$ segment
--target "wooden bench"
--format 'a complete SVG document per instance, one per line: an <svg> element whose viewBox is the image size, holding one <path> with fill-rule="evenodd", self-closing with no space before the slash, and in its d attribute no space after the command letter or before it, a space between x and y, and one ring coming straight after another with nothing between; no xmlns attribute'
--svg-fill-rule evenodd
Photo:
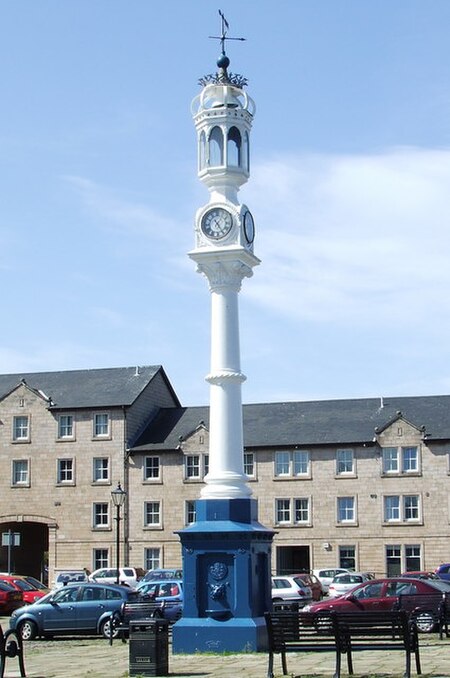
<svg viewBox="0 0 450 678"><path fill-rule="evenodd" d="M336 652L337 644L337 627L334 612L328 613L322 613L304 612L300 610L275 609L274 611L265 613L265 618L268 635L269 655L267 678L273 678L274 654L280 654L282 664L283 674L288 675L286 654L294 652L335 652L336 662L340 661L340 654ZM339 675L338 666L336 666L336 675Z"/></svg>
<svg viewBox="0 0 450 678"><path fill-rule="evenodd" d="M403 609L409 612L411 617L416 623L419 632L426 633L438 629L441 640L445 630L446 636L450 621L450 600L445 592L436 591L436 593L408 594L404 594L400 595L394 609Z"/></svg>
<svg viewBox="0 0 450 678"><path fill-rule="evenodd" d="M341 672L342 657L346 655L348 672L353 675L353 652L368 650L399 650L405 652L405 678L411 678L411 655L414 654L417 674L421 674L417 628L405 610L371 611L339 613L334 610L329 612L310 612L281 610L265 613L269 645L269 657L267 678L274 678L273 667L275 654L281 654L283 674L288 675L286 653L317 652L335 652L335 669L334 678L340 678Z"/></svg>
<svg viewBox="0 0 450 678"><path fill-rule="evenodd" d="M125 636L128 634L130 621L160 618L164 618L164 610L165 606L164 602L158 602L148 600L137 602L125 602L121 605L120 609L115 611L111 614L109 628L109 644L112 645L113 639L120 637L124 644L126 641Z"/></svg>
<svg viewBox="0 0 450 678"><path fill-rule="evenodd" d="M418 634L416 625L409 612L405 610L366 611L357 612L335 612L335 618L337 625L337 654L346 655L349 673L353 674L353 662L352 653L358 651L383 651L396 650L405 652L405 667L404 678L411 678L411 656L414 655L417 674L421 675ZM340 661L335 664L340 667Z"/></svg>

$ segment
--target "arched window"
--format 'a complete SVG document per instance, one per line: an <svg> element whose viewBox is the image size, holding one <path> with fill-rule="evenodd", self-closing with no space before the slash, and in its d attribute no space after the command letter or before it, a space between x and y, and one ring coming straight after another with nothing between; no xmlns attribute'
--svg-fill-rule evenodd
<svg viewBox="0 0 450 678"><path fill-rule="evenodd" d="M241 135L237 127L231 127L228 133L227 146L227 160L228 166L234 166L238 167L241 166L241 143L242 145Z"/></svg>
<svg viewBox="0 0 450 678"><path fill-rule="evenodd" d="M247 131L246 131L244 135L243 146L243 158L244 168L248 173L250 169L250 152L249 135Z"/></svg>
<svg viewBox="0 0 450 678"><path fill-rule="evenodd" d="M199 142L199 170L201 170L205 168L206 164L206 138L205 133L203 130L200 135Z"/></svg>
<svg viewBox="0 0 450 678"><path fill-rule="evenodd" d="M210 166L220 166L224 164L224 150L223 135L222 131L219 126L215 126L211 131L209 139L209 162Z"/></svg>

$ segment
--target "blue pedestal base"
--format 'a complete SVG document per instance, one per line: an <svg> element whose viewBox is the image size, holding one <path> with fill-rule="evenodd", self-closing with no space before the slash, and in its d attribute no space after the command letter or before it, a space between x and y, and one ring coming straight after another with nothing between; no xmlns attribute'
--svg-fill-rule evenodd
<svg viewBox="0 0 450 678"><path fill-rule="evenodd" d="M267 647L267 636L263 613L271 608L271 548L274 532L261 525L257 520L257 504L255 499L237 499L217 500L208 499L196 501L197 522L179 532L183 553L184 599L183 618L173 626L172 649L174 653L265 651Z"/></svg>

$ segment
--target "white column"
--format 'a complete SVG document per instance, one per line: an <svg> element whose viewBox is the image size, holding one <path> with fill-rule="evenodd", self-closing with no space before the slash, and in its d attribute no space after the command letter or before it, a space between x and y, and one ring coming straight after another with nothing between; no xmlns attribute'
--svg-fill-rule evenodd
<svg viewBox="0 0 450 678"><path fill-rule="evenodd" d="M243 470L243 434L241 384L246 378L240 368L240 356L238 294L241 286L242 278L252 276L252 270L248 263L254 265L260 261L253 257L245 263L234 255L234 258L221 252L219 256L211 253L206 257L196 253L195 258L198 264L198 270L208 278L211 294L211 372L206 378L210 385L210 419L209 470L201 496L208 499L239 498L249 497L252 493Z"/></svg>

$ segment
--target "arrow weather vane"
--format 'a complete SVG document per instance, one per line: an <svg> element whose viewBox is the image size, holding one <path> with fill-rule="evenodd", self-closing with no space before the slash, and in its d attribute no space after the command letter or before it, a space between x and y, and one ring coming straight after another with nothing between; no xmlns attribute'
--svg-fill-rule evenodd
<svg viewBox="0 0 450 678"><path fill-rule="evenodd" d="M208 36L212 39L217 39L221 42L221 47L222 55L225 55L225 41L230 40L245 41L245 38L239 37L227 37L227 32L229 29L229 24L220 8L218 11L221 18L221 36Z"/></svg>

